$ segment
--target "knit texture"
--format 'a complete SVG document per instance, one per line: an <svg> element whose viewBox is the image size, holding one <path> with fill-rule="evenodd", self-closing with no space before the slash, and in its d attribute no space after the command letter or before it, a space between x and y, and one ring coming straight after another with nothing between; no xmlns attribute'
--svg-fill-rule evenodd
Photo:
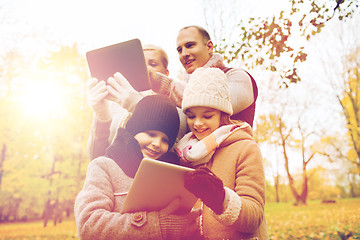
<svg viewBox="0 0 360 240"><path fill-rule="evenodd" d="M190 163L190 166L195 166L209 162L211 158L220 144L229 136L235 131L242 127L244 128L247 124L242 126L232 125L225 125L220 127L203 139L199 141L196 137L192 132L187 133L176 145L174 149L177 154L186 165Z"/></svg>
<svg viewBox="0 0 360 240"><path fill-rule="evenodd" d="M224 205L225 207L223 213L219 214L216 214L213 210L213 217L215 218L221 223L227 226L231 226L237 219L240 213L242 204L241 200L234 191L226 187L224 187L225 191L225 196Z"/></svg>
<svg viewBox="0 0 360 240"><path fill-rule="evenodd" d="M131 117L128 121L126 125L125 129L134 136L138 133L153 130L161 131L167 135L169 139L169 149L172 147L176 139L179 129L180 122L178 113L175 105L171 101L168 97L161 95L151 95L145 97L137 104L135 109Z"/></svg>
<svg viewBox="0 0 360 240"><path fill-rule="evenodd" d="M222 180L217 177L212 171L205 167L200 167L192 171L187 173L185 177L184 186L188 190L203 201L205 205L206 205L211 209L217 214L221 214L224 210L225 191Z"/></svg>
<svg viewBox="0 0 360 240"><path fill-rule="evenodd" d="M182 103L182 108L184 112L189 108L197 106L201 106L213 108L232 115L233 111L232 106L230 102L230 96L227 82L227 78L223 71L217 68L199 68L194 71L190 77L189 82L184 91Z"/></svg>
<svg viewBox="0 0 360 240"><path fill-rule="evenodd" d="M189 214L179 215L173 213L179 208L181 202L180 198L176 198L166 207L162 209L159 213L159 223L163 239L195 239L192 237L188 238L184 236L194 236L195 233L198 232L198 227L196 223L198 217L200 216L201 212L200 210L192 210Z"/></svg>

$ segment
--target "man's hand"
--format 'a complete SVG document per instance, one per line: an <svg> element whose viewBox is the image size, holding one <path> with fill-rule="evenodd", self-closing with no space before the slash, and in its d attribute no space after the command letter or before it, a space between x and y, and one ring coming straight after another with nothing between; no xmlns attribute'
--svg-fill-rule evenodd
<svg viewBox="0 0 360 240"><path fill-rule="evenodd" d="M110 94L107 98L109 100L116 102L129 111L132 111L135 107L138 102L142 99L142 95L134 89L123 75L118 72L114 74L114 77L110 77L107 82L108 82L107 89Z"/></svg>
<svg viewBox="0 0 360 240"><path fill-rule="evenodd" d="M87 91L88 89L87 98L88 104L92 110L95 114L95 117L100 120L106 121L111 119L111 115L110 117L108 102L104 99L108 96L108 93L105 81L99 81L95 78L92 78L87 81Z"/></svg>

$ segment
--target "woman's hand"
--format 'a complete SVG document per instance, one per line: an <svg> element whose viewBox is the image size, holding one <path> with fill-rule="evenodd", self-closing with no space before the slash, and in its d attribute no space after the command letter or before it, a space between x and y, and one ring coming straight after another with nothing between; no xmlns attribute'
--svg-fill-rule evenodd
<svg viewBox="0 0 360 240"><path fill-rule="evenodd" d="M133 88L126 78L120 73L114 73L114 77L110 77L107 82L108 83L107 88L108 92L110 93L107 99L118 103L124 108L128 110L128 111L132 111L138 102L142 99L142 95L137 91Z"/></svg>
<svg viewBox="0 0 360 240"><path fill-rule="evenodd" d="M108 93L105 81L102 81L95 78L92 78L87 81L87 91L88 89L87 98L88 104L89 106L95 114L95 115L97 119L106 121L111 119L108 103L106 99L109 93Z"/></svg>

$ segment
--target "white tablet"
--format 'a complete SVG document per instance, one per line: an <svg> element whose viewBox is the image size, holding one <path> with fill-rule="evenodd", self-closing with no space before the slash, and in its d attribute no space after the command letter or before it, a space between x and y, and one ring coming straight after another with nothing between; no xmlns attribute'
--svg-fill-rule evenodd
<svg viewBox="0 0 360 240"><path fill-rule="evenodd" d="M195 205L197 198L184 187L184 176L186 172L193 171L193 169L155 160L144 158L141 163L129 191L124 203L122 212L155 211L160 210L167 206L175 197L181 197L181 208L180 212L189 211Z"/></svg>
<svg viewBox="0 0 360 240"><path fill-rule="evenodd" d="M108 78L113 76L116 72L120 72L137 91L142 91L149 90L150 86L146 63L141 43L139 39L133 39L131 40L89 51L86 54L87 61L89 68L92 77L102 80L107 81Z"/></svg>

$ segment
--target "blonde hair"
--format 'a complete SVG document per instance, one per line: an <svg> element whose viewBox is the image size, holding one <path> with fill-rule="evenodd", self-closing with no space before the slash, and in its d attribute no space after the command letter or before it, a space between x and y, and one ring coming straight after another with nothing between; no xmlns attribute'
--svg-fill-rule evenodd
<svg viewBox="0 0 360 240"><path fill-rule="evenodd" d="M168 57L166 53L161 47L155 45L149 44L147 44L143 46L143 51L157 51L159 52L161 57L161 61L163 65L165 68L166 70L168 67Z"/></svg>

